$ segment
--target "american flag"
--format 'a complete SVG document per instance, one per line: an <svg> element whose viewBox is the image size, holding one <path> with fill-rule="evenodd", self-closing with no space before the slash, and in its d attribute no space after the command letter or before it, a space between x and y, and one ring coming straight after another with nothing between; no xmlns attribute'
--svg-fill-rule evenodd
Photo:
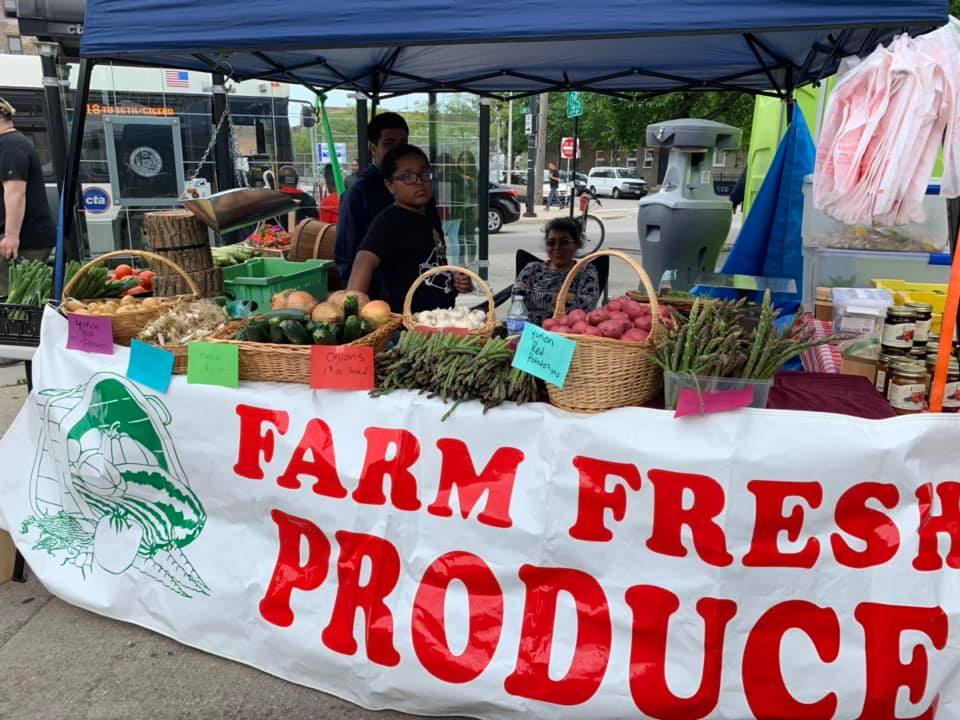
<svg viewBox="0 0 960 720"><path fill-rule="evenodd" d="M187 71L169 70L164 70L164 82L166 87L171 88L180 88L189 89L189 75Z"/></svg>

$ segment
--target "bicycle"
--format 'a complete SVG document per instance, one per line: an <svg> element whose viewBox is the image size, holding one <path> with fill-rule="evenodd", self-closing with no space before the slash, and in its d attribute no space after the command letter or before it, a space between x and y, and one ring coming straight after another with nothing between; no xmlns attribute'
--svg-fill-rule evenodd
<svg viewBox="0 0 960 720"><path fill-rule="evenodd" d="M598 208L602 208L602 203L589 189L585 188L580 193L580 215L575 218L580 225L582 245L580 249L575 253L575 257L581 258L599 250L603 244L605 236L605 226L597 216L590 214L591 205L595 203Z"/></svg>

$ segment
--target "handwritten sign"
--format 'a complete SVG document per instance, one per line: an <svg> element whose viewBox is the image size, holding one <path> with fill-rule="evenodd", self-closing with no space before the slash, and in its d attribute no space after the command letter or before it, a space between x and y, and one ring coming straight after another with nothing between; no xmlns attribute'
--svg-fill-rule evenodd
<svg viewBox="0 0 960 720"><path fill-rule="evenodd" d="M681 388L678 395L675 413L674 417L680 417L730 411L751 406L754 399L754 390L751 386L743 389L711 392L701 392L688 388Z"/></svg>
<svg viewBox="0 0 960 720"><path fill-rule="evenodd" d="M546 331L532 323L526 323L512 363L513 367L537 377L558 387L563 387L575 350L575 341L560 336L554 333Z"/></svg>
<svg viewBox="0 0 960 720"><path fill-rule="evenodd" d="M156 346L133 339L131 343L129 361L126 376L134 381L163 393L167 392L172 378L175 357L173 353Z"/></svg>
<svg viewBox="0 0 960 720"><path fill-rule="evenodd" d="M374 356L373 348L369 346L315 346L311 346L311 370L310 387L316 389L355 390L372 390L375 385Z"/></svg>
<svg viewBox="0 0 960 720"><path fill-rule="evenodd" d="M188 344L188 384L194 384L213 385L234 388L239 387L239 349L237 345L226 343L211 343L196 342Z"/></svg>
<svg viewBox="0 0 960 720"><path fill-rule="evenodd" d="M86 352L112 355L114 351L112 321L110 317L103 316L70 314L68 318L68 329L67 348Z"/></svg>

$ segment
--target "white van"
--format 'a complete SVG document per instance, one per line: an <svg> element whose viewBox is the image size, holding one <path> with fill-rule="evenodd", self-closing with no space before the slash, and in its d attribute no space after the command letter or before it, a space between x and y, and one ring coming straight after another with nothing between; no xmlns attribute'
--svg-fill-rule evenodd
<svg viewBox="0 0 960 720"><path fill-rule="evenodd" d="M595 167L590 170L587 180L587 186L594 195L616 198L631 196L641 198L647 194L647 188L646 181L641 178L636 177L634 169L625 167Z"/></svg>

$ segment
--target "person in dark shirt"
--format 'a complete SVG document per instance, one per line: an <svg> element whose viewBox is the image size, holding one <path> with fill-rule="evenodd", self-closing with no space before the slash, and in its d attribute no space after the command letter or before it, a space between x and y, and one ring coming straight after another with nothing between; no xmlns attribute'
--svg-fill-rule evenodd
<svg viewBox="0 0 960 720"><path fill-rule="evenodd" d="M389 112L377 115L369 124L367 129L372 163L360 173L352 187L344 196L340 205L335 244L335 259L344 282L348 281L357 252L374 218L384 209L392 205L394 201L384 182L385 178L381 170L382 161L391 149L408 143L409 129L404 119L398 114ZM443 232L435 202L431 199L426 209L426 216L433 221L438 231ZM371 286L371 296L379 297L380 278L374 277Z"/></svg>
<svg viewBox="0 0 960 720"><path fill-rule="evenodd" d="M549 210L555 202L562 210L565 204L559 195L560 177L557 167L553 162L548 163L548 172L549 194L544 207Z"/></svg>
<svg viewBox="0 0 960 720"><path fill-rule="evenodd" d="M344 178L345 186L345 190L351 189L359 177L360 169L359 160L355 158L351 161L350 168L350 174Z"/></svg>
<svg viewBox="0 0 960 720"><path fill-rule="evenodd" d="M284 193L299 201L299 205L296 211L296 220L298 224L305 219L316 219L318 215L318 208L316 199L309 194L301 190L299 186L299 173L292 165L284 165L278 169L278 179L279 191ZM286 214L278 219L283 228L292 234L294 228L288 227L288 218Z"/></svg>
<svg viewBox="0 0 960 720"><path fill-rule="evenodd" d="M0 97L0 259L0 295L6 296L8 288L8 262L19 257L47 261L56 242L56 230L47 200L42 165L30 140L14 127L13 118L16 112L12 105Z"/></svg>
<svg viewBox="0 0 960 720"><path fill-rule="evenodd" d="M380 212L372 222L360 246L352 267L347 289L368 293L375 271L381 271L384 298L395 312L402 312L405 297L413 282L429 268L447 264L446 251L442 232L428 215L427 210L433 194L433 173L425 153L417 146L403 145L392 150L383 159L382 165L385 187L395 202ZM459 273L443 273L427 278L416 291L412 305L412 312L453 307L457 293L470 292L473 284L466 275Z"/></svg>

